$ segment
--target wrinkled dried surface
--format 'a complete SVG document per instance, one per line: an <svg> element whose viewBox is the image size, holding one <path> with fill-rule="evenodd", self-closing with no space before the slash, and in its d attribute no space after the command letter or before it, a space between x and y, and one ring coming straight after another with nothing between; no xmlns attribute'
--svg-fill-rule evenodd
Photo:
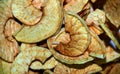
<svg viewBox="0 0 120 74"><path fill-rule="evenodd" d="M77 13L81 11L86 4L87 4L88 0L66 0L67 3L64 7L65 10L68 11L75 13Z"/></svg>
<svg viewBox="0 0 120 74"><path fill-rule="evenodd" d="M32 43L39 42L47 38L55 33L61 26L63 15L62 7L60 1L58 0L48 0L45 7L43 9L44 15L40 22L33 26L24 26L19 32L14 35L15 38L19 41L28 43Z"/></svg>
<svg viewBox="0 0 120 74"><path fill-rule="evenodd" d="M99 65L95 64L91 64L93 65L90 65L86 67L83 69L77 69L72 71L72 74L93 74L101 71L102 69Z"/></svg>
<svg viewBox="0 0 120 74"><path fill-rule="evenodd" d="M107 0L105 5L104 6L104 11L106 12L107 18L112 22L110 23L114 23L112 24L118 28L120 25L120 0Z"/></svg>
<svg viewBox="0 0 120 74"><path fill-rule="evenodd" d="M17 1L19 0L14 0L12 6L12 12L15 17L23 23L27 25L33 25L40 21L40 20L42 16L42 12L34 7L34 5L32 5L32 0L21 0ZM34 1L35 0L33 0L33 1Z"/></svg>
<svg viewBox="0 0 120 74"><path fill-rule="evenodd" d="M86 21L88 25L95 24L95 25L99 25L101 24L97 21L100 20L103 22L105 22L105 14L102 10L98 9L96 9L96 10L90 13L87 18Z"/></svg>
<svg viewBox="0 0 120 74"><path fill-rule="evenodd" d="M2 0L1 2L0 0L0 18L3 18L1 19L0 20L0 57L5 60L9 62L11 62L15 59L14 58L19 51L19 48L17 43L15 39L12 38L12 36L13 32L14 32L20 27L19 24L12 20L7 20L12 17L12 16L10 8L11 4L11 0L10 0L6 2L6 0Z"/></svg>
<svg viewBox="0 0 120 74"><path fill-rule="evenodd" d="M90 27L89 25L89 29L95 33L95 34L99 35L103 33L103 31L100 27L95 25L91 25Z"/></svg>
<svg viewBox="0 0 120 74"><path fill-rule="evenodd" d="M78 69L72 68L68 66L62 64L58 64L55 68L54 70L54 74L62 74L60 73L67 74L91 74L96 73L101 71L102 69L99 65L95 64L89 65L88 66L84 68L80 68ZM78 66L79 66L79 65L78 64Z"/></svg>
<svg viewBox="0 0 120 74"><path fill-rule="evenodd" d="M18 55L15 59L15 60L12 65L11 74L23 74L28 73L28 68L32 61L34 61L36 59L40 60L43 64L45 62L47 58L51 56L51 54L48 49L40 47L35 46L30 48L29 48L23 51L20 52L22 53L18 54Z"/></svg>
<svg viewBox="0 0 120 74"><path fill-rule="evenodd" d="M120 53L116 52L112 47L108 46L108 48L107 46L105 50L106 62L109 62L114 60L120 57Z"/></svg>
<svg viewBox="0 0 120 74"><path fill-rule="evenodd" d="M65 16L65 27L66 33L67 31L70 36L70 41L68 38L69 42L67 44L63 44L61 41L61 43L57 45L56 50L60 52L61 54L69 56L78 56L84 53L88 46L90 42L90 36L88 28L82 19L78 16L72 13L67 13ZM66 37L65 35L63 38ZM59 36L58 37L59 39Z"/></svg>
<svg viewBox="0 0 120 74"><path fill-rule="evenodd" d="M46 69L50 69L54 68L57 64L58 63L55 59L54 57L53 57L49 59L43 64L39 61L34 61L30 66L31 69L35 70Z"/></svg>
<svg viewBox="0 0 120 74"><path fill-rule="evenodd" d="M103 58L101 59L105 58L105 49L104 45L97 35L91 31L90 34L91 32L91 42L88 48L89 53L90 51L90 56L96 57L99 58Z"/></svg>
<svg viewBox="0 0 120 74"><path fill-rule="evenodd" d="M86 52L82 55L74 57L70 56L66 56L62 54L61 54L55 50L52 46L53 41L54 40L50 39L48 41L48 46L50 49L50 50L55 58L62 62L69 64L83 64L87 62L94 60L92 59L94 58L90 57L88 52Z"/></svg>

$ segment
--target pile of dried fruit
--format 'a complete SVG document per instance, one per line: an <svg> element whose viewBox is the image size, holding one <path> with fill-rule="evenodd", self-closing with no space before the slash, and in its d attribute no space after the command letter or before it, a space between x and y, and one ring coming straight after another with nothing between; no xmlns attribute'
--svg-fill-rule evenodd
<svg viewBox="0 0 120 74"><path fill-rule="evenodd" d="M0 0L0 74L94 74L98 73L101 74L120 74L119 67L120 69L120 23L120 1L118 0Z"/></svg>

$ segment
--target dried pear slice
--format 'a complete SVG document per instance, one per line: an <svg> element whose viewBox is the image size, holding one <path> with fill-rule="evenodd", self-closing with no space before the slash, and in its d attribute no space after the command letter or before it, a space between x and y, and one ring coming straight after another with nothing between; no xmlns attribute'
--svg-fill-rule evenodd
<svg viewBox="0 0 120 74"><path fill-rule="evenodd" d="M120 25L120 0L106 0L106 3L104 5L104 10L106 14L108 19L110 20L112 24L118 28Z"/></svg>
<svg viewBox="0 0 120 74"><path fill-rule="evenodd" d="M15 39L12 38L12 33L16 31L17 28L18 30L19 24L18 23L10 19L11 20L7 20L12 17L11 8L10 9L12 1L12 0L7 1L9 0L1 0L0 3L0 57L5 60L9 62L11 62L15 59L14 58L19 51L18 46L18 45ZM5 34L6 33L8 34Z"/></svg>
<svg viewBox="0 0 120 74"><path fill-rule="evenodd" d="M106 61L107 63L115 60L116 59L120 57L120 53L116 52L112 47L108 46L108 48L107 46L105 51Z"/></svg>
<svg viewBox="0 0 120 74"><path fill-rule="evenodd" d="M88 0L72 0L68 2L67 0L68 3L64 6L64 8L67 12L68 11L75 13L77 13L81 11L86 4L87 4Z"/></svg>
<svg viewBox="0 0 120 74"><path fill-rule="evenodd" d="M104 57L105 59L104 55L105 57L105 49L104 45L97 35L91 31L90 34L91 32L91 42L88 48L88 50L90 54L90 56L91 56L103 59Z"/></svg>
<svg viewBox="0 0 120 74"><path fill-rule="evenodd" d="M14 0L12 4L12 12L15 17L23 23L27 25L33 25L40 21L40 20L42 16L42 12L38 9L35 8L32 4L32 0L21 0L17 1L19 0Z"/></svg>
<svg viewBox="0 0 120 74"><path fill-rule="evenodd" d="M57 60L53 57L52 57L49 59L43 64L42 63L38 61L34 61L30 66L31 69L34 70L47 69L51 69L55 67L58 63Z"/></svg>
<svg viewBox="0 0 120 74"><path fill-rule="evenodd" d="M40 22L33 26L24 26L18 33L14 34L14 36L17 40L21 42L32 43L38 42L43 40L54 34L60 27L63 19L63 13L61 4L59 0L47 0L46 6L43 8L43 11L45 15L43 17Z"/></svg>
<svg viewBox="0 0 120 74"><path fill-rule="evenodd" d="M27 74L28 72L28 68L32 61L34 61L36 59L40 60L43 64L47 59L48 58L52 55L50 51L48 49L36 46L29 48L23 51L21 51L21 54L20 52L16 58L15 57L15 62L14 60L12 66L11 70L11 74L25 74L26 73Z"/></svg>
<svg viewBox="0 0 120 74"><path fill-rule="evenodd" d="M62 43L58 44L56 50L60 52L61 54L69 56L78 56L84 53L86 50L90 42L90 34L87 26L83 20L81 19L83 18L81 18L75 14L71 13L72 12L67 12L65 16L65 29L68 34L69 34L71 39L69 43L65 44ZM59 36L58 37L59 39Z"/></svg>
<svg viewBox="0 0 120 74"><path fill-rule="evenodd" d="M115 43L119 50L120 50L120 45L118 41L112 33L112 32L100 19L99 21L100 25L105 32L111 40Z"/></svg>

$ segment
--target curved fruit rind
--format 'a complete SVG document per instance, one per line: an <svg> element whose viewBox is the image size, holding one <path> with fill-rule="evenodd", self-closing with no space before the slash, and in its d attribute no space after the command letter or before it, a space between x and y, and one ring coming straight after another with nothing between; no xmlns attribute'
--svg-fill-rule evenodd
<svg viewBox="0 0 120 74"><path fill-rule="evenodd" d="M19 32L14 35L14 36L16 39L17 40L21 42L29 43L33 43L41 41L49 37L55 33L61 26L63 18L63 13L61 4L59 0L48 0L47 4L46 2L46 7L43 8L44 15L40 22L37 24L33 26L24 26Z"/></svg>

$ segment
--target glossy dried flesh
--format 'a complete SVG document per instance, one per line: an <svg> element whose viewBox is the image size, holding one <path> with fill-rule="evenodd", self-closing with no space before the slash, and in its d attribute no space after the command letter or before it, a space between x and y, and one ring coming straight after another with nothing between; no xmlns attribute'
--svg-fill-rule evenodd
<svg viewBox="0 0 120 74"><path fill-rule="evenodd" d="M7 20L12 17L11 10L10 11L11 4L11 0L7 1L6 0L2 0L1 2L0 0L0 18L3 18L1 19L0 20L0 57L5 60L9 62L11 62L15 59L14 58L19 51L18 46L16 40L12 38L12 33L16 31L16 29L20 28L19 27L19 24L12 20Z"/></svg>
<svg viewBox="0 0 120 74"><path fill-rule="evenodd" d="M69 56L78 56L84 53L88 46L90 42L90 36L88 28L81 18L78 16L72 13L67 13L65 16L65 28L66 32L70 35L70 41L66 44L61 43L57 45L57 46L56 50L60 52L61 54Z"/></svg>
<svg viewBox="0 0 120 74"><path fill-rule="evenodd" d="M43 40L54 34L60 27L62 22L63 17L63 13L61 4L59 0L47 0L46 6L43 8L44 15L41 20L40 22L33 26L24 26L19 32L14 35L14 36L17 40L21 42L32 43L38 42Z"/></svg>
<svg viewBox="0 0 120 74"><path fill-rule="evenodd" d="M30 63L36 59L42 62L43 64L47 59L47 57L48 59L51 55L50 51L48 49L36 46L29 48L23 51L20 52L22 53L19 53L17 57L16 57L14 62L13 62L11 70L11 74L23 74L28 73L28 70L30 64L32 64Z"/></svg>
<svg viewBox="0 0 120 74"><path fill-rule="evenodd" d="M74 12L72 13L77 13L81 11L86 4L87 4L88 0L66 0L67 4L64 6L64 10L67 11Z"/></svg>
<svg viewBox="0 0 120 74"><path fill-rule="evenodd" d="M106 0L106 2L104 6L104 10L106 14L108 19L110 20L112 24L118 28L120 25L120 0Z"/></svg>
<svg viewBox="0 0 120 74"><path fill-rule="evenodd" d="M42 16L42 12L34 7L32 4L32 0L21 0L17 1L19 0L14 0L12 6L12 12L13 14L18 20L27 25L33 25L40 21L40 20Z"/></svg>

